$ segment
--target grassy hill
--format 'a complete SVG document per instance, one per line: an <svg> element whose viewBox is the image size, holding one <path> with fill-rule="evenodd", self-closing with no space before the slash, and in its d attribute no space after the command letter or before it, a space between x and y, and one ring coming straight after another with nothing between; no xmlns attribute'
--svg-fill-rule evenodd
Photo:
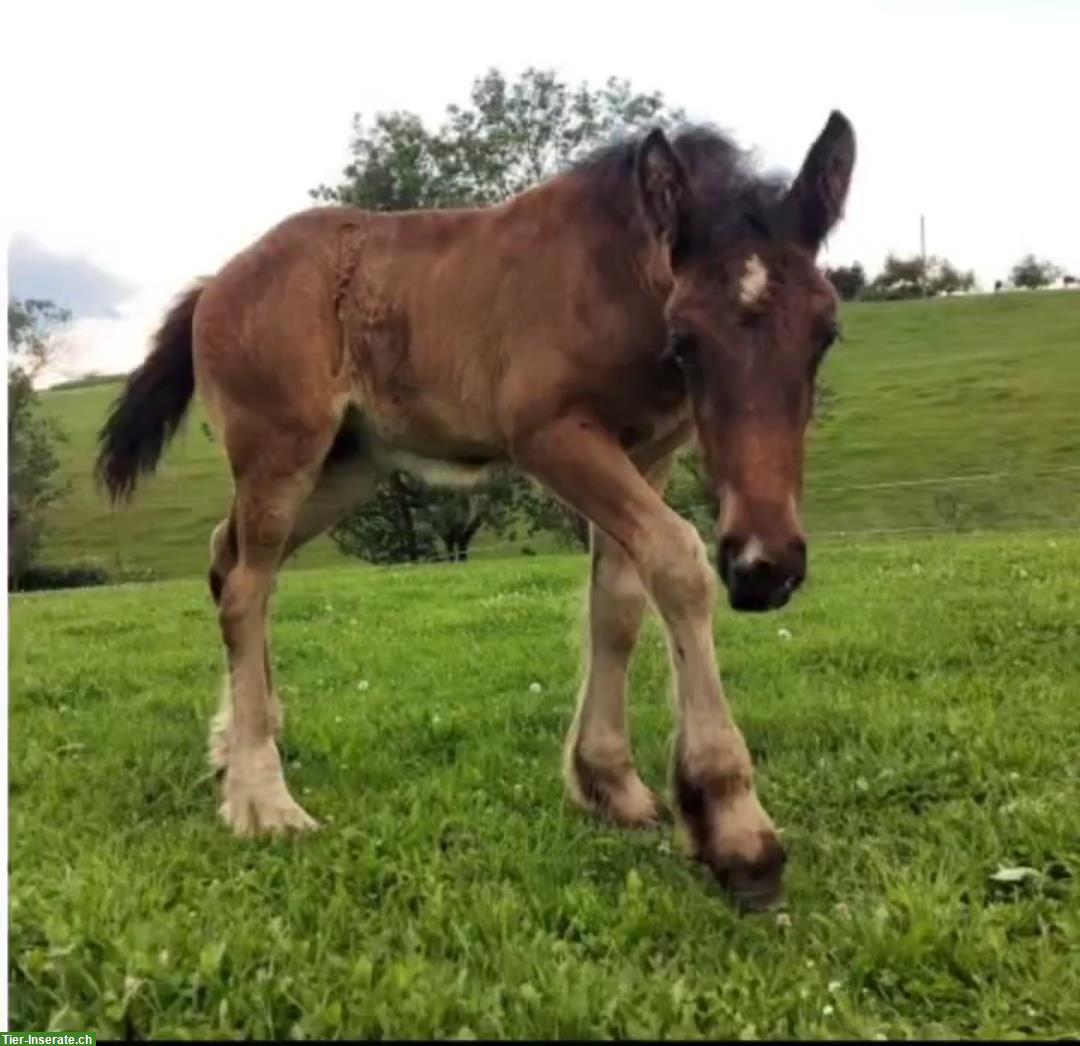
<svg viewBox="0 0 1080 1046"><path fill-rule="evenodd" d="M207 569L209 532L227 512L233 488L222 446L210 437L200 403L195 403L180 434L169 447L154 477L144 482L132 503L113 509L96 486L92 475L97 432L122 385L117 382L46 391L42 401L68 438L57 450L64 472L71 482L71 493L51 512L43 559L56 564L91 558L100 560L112 571L151 571L160 578L200 575ZM317 566L344 559L325 535L300 552L294 563L305 566Z"/></svg>
<svg viewBox="0 0 1080 1046"><path fill-rule="evenodd" d="M813 433L807 489L808 513L811 530L945 526L966 521L983 525L1042 525L1056 519L1080 520L1080 294L1047 292L849 306L844 313L845 340L837 346L822 374L837 396L834 414ZM925 479L1007 473L998 481L923 484Z"/></svg>
<svg viewBox="0 0 1080 1046"><path fill-rule="evenodd" d="M831 392L829 408L811 435L806 514L811 533L983 526L1021 528L1078 519L1080 507L1080 293L1048 292L927 301L849 305L844 312L845 340L835 348L822 375ZM94 436L118 385L94 384L45 393L46 406L70 438L60 453L73 490L51 517L44 558L52 564L97 557L113 568L151 570L160 577L197 575L205 571L208 534L227 509L231 487L221 448L207 437L198 409L168 453L156 478L145 485L131 506L112 511L91 484ZM343 560L325 536L300 553L297 566L319 566ZM926 483L942 477L973 477L988 472L1001 478Z"/></svg>

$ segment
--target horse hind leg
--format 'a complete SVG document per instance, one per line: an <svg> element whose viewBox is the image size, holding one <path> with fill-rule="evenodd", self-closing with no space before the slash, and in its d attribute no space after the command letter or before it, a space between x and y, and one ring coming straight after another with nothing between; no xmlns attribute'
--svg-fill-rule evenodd
<svg viewBox="0 0 1080 1046"><path fill-rule="evenodd" d="M592 526L592 570L589 594L589 623L586 631L587 671L579 696L575 717L564 749L564 775L571 798L580 806L599 813L626 827L654 825L661 815L656 795L642 783L634 764L626 722L627 671L646 607L647 597L634 565L622 548Z"/></svg>
<svg viewBox="0 0 1080 1046"><path fill-rule="evenodd" d="M349 512L371 498L375 493L382 477L372 461L361 453L353 453L337 456L332 452L322 470L316 485L300 509L290 535L283 550L282 559L286 559L306 544L331 528Z"/></svg>
<svg viewBox="0 0 1080 1046"><path fill-rule="evenodd" d="M333 425L285 432L261 425L258 433L242 432L235 443L259 450L235 472L239 476L231 515L236 539L235 564L228 554L228 540L220 541L226 552L220 566L231 565L220 588L219 619L228 662L229 709L220 729L224 742L218 749L224 764L222 819L239 835L317 827L315 822L288 792L275 736L281 720L270 690L267 645L268 608L274 580L303 505L315 488L322 461L333 439Z"/></svg>
<svg viewBox="0 0 1080 1046"><path fill-rule="evenodd" d="M624 826L635 827L654 825L665 813L655 794L642 782L634 763L627 726L627 674L647 604L647 593L633 561L621 545L590 525L592 566L589 593L589 619L586 634L587 667L573 723L564 749L564 775L571 798L582 808L593 810ZM651 486L662 493L669 477L672 459L665 455L644 471Z"/></svg>
<svg viewBox="0 0 1080 1046"><path fill-rule="evenodd" d="M236 526L231 512L212 532L210 543L210 566L208 574L209 586L214 603L220 607L222 593L226 580L238 561ZM223 680L218 712L212 718L208 744L208 758L211 768L218 773L224 772L228 762L228 741L231 719L230 680L227 671ZM264 669L270 704L270 711L274 736L280 741L283 729L283 707L273 687L268 638L264 644Z"/></svg>
<svg viewBox="0 0 1080 1046"><path fill-rule="evenodd" d="M373 496L381 476L371 461L360 452L336 453L336 445L327 456L315 485L297 512L290 534L281 551L281 562L334 525L348 512ZM210 542L211 564L209 572L209 585L214 602L219 605L225 580L238 562L235 518L231 515L215 527ZM229 677L226 673L219 709L211 724L209 739L209 762L214 771L223 772L228 764L228 741L232 716ZM268 637L264 645L264 667L274 736L280 741L284 722L284 708L274 688Z"/></svg>

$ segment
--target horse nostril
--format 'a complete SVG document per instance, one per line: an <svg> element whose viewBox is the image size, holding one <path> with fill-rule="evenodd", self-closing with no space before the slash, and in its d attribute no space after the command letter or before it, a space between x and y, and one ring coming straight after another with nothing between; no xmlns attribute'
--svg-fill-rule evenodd
<svg viewBox="0 0 1080 1046"><path fill-rule="evenodd" d="M806 574L808 551L806 541L801 538L794 538L787 542L784 560L786 566L796 584L800 583L804 578Z"/></svg>
<svg viewBox="0 0 1080 1046"><path fill-rule="evenodd" d="M744 539L733 535L727 535L720 540L717 551L717 563L718 571L723 579L727 580L733 565L745 545Z"/></svg>

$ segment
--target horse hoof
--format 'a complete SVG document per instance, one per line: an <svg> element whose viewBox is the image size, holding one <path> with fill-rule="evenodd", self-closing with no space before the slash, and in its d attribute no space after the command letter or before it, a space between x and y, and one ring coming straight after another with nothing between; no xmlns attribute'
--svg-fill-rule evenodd
<svg viewBox="0 0 1080 1046"><path fill-rule="evenodd" d="M752 861L742 857L705 859L715 877L739 910L747 913L768 911L775 908L783 898L783 871L787 858L784 848L773 835L762 833L762 850Z"/></svg>
<svg viewBox="0 0 1080 1046"><path fill-rule="evenodd" d="M318 829L320 825L292 797L282 782L263 788L239 787L226 779L225 797L219 809L220 818L231 828L235 835L242 837L310 832Z"/></svg>

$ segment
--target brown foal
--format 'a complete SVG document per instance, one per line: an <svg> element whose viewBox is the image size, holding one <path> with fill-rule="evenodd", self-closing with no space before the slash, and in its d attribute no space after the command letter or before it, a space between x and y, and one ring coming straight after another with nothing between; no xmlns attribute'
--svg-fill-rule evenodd
<svg viewBox="0 0 1080 1046"><path fill-rule="evenodd" d="M152 470L196 390L226 449L236 486L230 513L212 535L210 579L228 659L227 700L212 732L211 757L224 774L221 817L239 834L315 827L287 790L277 744L282 714L272 689L267 633L271 584L285 556L332 525L398 469L441 482L482 482L491 465L511 461L591 521L593 535L588 668L566 750L565 773L575 801L628 826L655 823L657 800L636 773L625 718L627 669L646 604L651 600L666 626L678 688L674 799L694 849L745 907L765 906L779 896L784 852L756 793L752 761L721 688L712 639L716 576L697 531L665 504L662 493L674 452L696 434L720 505L718 571L736 610L766 610L783 605L805 576L806 546L800 519L804 440L818 364L836 332L837 297L815 264L816 251L841 215L854 163L855 141L849 121L834 111L791 185L757 176L731 141L709 130L690 127L669 140L660 130L600 151L558 176L493 208L382 214L331 206L294 214L181 297L168 314L143 365L133 373L102 430L99 472L114 498L130 495L140 473Z"/></svg>

